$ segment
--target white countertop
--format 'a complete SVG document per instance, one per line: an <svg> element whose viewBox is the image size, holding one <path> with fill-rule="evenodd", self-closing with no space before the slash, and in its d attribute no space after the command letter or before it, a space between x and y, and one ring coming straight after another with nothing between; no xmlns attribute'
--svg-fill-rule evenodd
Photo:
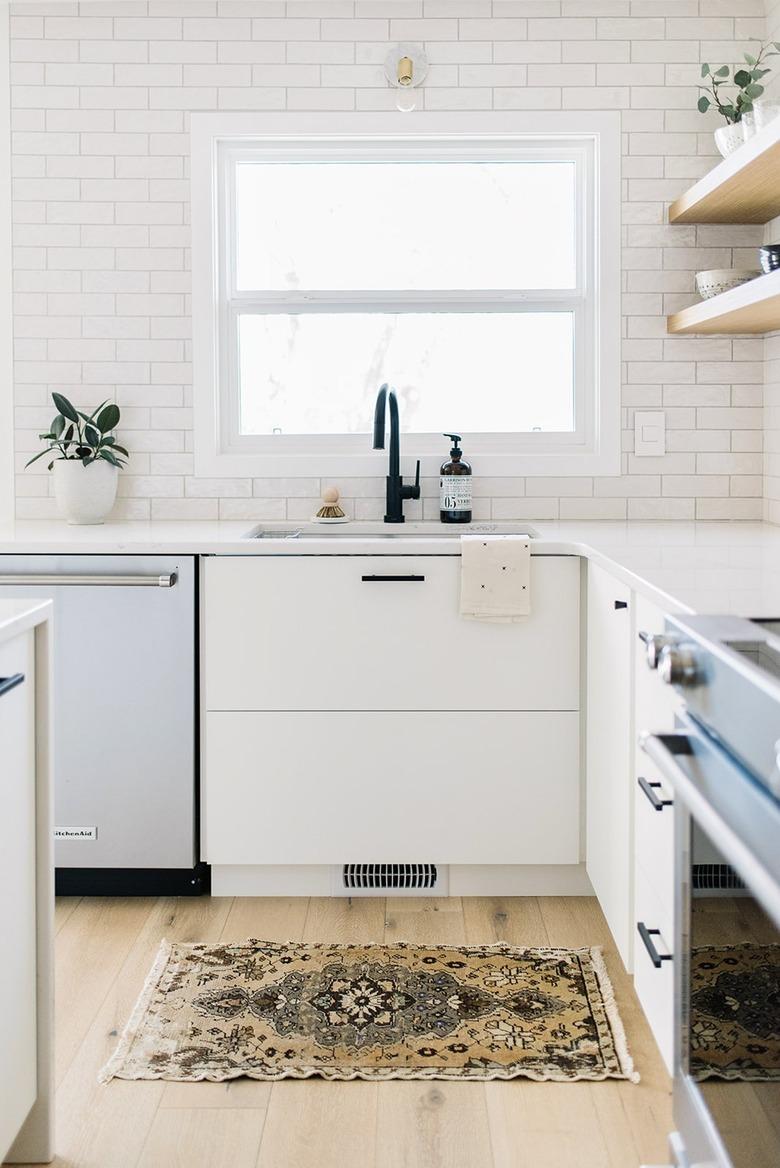
<svg viewBox="0 0 780 1168"><path fill-rule="evenodd" d="M52 610L52 602L48 600L18 599L14 600L0 600L0 644L9 640L15 636L41 623L49 618Z"/></svg>
<svg viewBox="0 0 780 1168"><path fill-rule="evenodd" d="M767 618L780 616L780 525L730 522L653 523L607 522L538 523L534 525L542 538L573 549L606 567L667 610Z"/></svg>
<svg viewBox="0 0 780 1168"><path fill-rule="evenodd" d="M726 522L600 522L531 522L533 555L572 554L595 560L666 609L780 618L780 527L762 523ZM456 554L461 529L428 538L417 538L400 546L385 534L381 524L352 523L304 540L246 539L252 522L192 522L112 523L96 526L69 526L62 522L26 521L0 526L0 554L292 555L311 554ZM416 535L434 525L407 524L403 532ZM292 523L262 526L294 529L308 525ZM495 525L523 530L524 523ZM489 524L478 524L475 529L486 529Z"/></svg>

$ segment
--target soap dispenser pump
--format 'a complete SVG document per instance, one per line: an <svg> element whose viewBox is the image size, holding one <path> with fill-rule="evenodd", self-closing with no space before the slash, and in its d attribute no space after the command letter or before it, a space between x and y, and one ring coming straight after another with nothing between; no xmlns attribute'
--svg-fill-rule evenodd
<svg viewBox="0 0 780 1168"><path fill-rule="evenodd" d="M471 481L472 469L470 464L462 459L462 451L459 445L461 439L460 435L444 433L444 436L450 438L453 444L450 453L450 460L442 463L440 470L440 519L442 523L469 523L472 518L472 486Z"/></svg>

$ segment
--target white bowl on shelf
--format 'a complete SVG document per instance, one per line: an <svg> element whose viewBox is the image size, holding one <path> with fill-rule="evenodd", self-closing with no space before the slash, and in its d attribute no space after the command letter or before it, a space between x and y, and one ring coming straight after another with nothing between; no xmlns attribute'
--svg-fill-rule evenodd
<svg viewBox="0 0 780 1168"><path fill-rule="evenodd" d="M736 269L717 269L698 272L695 277L697 290L701 298L705 300L737 287L761 275L760 271L756 270Z"/></svg>

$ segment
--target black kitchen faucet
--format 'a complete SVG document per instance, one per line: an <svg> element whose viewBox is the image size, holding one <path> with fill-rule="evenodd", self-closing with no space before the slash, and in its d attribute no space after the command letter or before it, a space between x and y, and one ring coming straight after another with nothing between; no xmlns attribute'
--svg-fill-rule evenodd
<svg viewBox="0 0 780 1168"><path fill-rule="evenodd" d="M386 422L385 417L386 403L389 399L390 425L389 462L386 480L386 512L384 518L384 523L403 523L405 519L403 512L403 500L420 498L420 460L416 465L416 476L414 485L404 485L400 470L400 433L398 403L395 391L385 383L379 389L375 407L373 441L373 449L385 449Z"/></svg>

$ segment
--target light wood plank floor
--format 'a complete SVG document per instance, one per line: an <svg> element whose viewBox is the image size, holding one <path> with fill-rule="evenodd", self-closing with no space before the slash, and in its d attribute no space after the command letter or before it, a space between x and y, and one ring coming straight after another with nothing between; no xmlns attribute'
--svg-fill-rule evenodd
<svg viewBox="0 0 780 1168"><path fill-rule="evenodd" d="M574 1168L629 1168L667 1162L666 1137L672 1125L669 1081L596 901L588 898L314 899L61 899L57 906L57 1168ZM162 939L205 942L249 937L319 941L399 941L578 946L602 944L641 1082L550 1084L520 1081L489 1083L283 1081L273 1084L238 1079L226 1084L115 1081L98 1087L96 1073L112 1051Z"/></svg>

